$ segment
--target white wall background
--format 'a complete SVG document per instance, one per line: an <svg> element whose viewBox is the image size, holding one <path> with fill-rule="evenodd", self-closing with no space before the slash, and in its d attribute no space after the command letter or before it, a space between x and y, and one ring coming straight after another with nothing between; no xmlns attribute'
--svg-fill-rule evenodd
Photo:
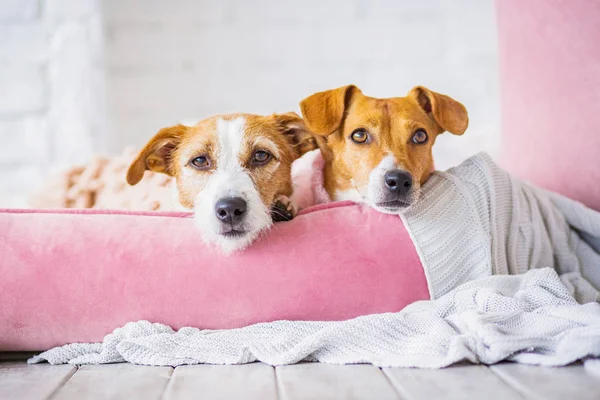
<svg viewBox="0 0 600 400"><path fill-rule="evenodd" d="M464 137L442 136L436 144L436 164L443 169L482 149L495 154L499 141L499 124L496 41L493 0L307 0L300 2L269 0L6 0L0 1L0 134L4 144L8 138L12 150L5 164L25 170L44 157L44 166L68 161L77 162L89 156L91 151L117 153L127 146L142 146L159 128L181 121L195 121L214 113L237 111L263 113L298 110L298 101L314 92L354 82L368 95L386 97L403 95L417 83L450 95L464 103L470 112L471 125ZM28 182L6 183L7 174L0 172L0 194L12 187L24 190L31 186ZM106 74L106 90L100 85L103 67ZM45 32L39 40L30 39L41 29ZM105 94L108 114L105 121L103 107ZM39 182L48 168L36 174ZM82 95L61 95L65 91ZM11 38L6 45L6 31Z"/></svg>
<svg viewBox="0 0 600 400"><path fill-rule="evenodd" d="M115 136L111 148L116 151L125 145L140 145L160 128L183 119L196 120L213 113L241 110L258 113L297 110L299 100L313 92L354 83L371 96L400 96L418 83L448 94L464 102L471 114L471 130L462 138L444 138L438 144L437 154L439 166L453 165L479 149L494 151L497 145L498 119L498 97L495 25L492 0L307 0L300 2L269 0L246 1L242 0L213 1L203 0L105 0L109 81L109 102Z"/></svg>
<svg viewBox="0 0 600 400"><path fill-rule="evenodd" d="M0 0L0 206L23 206L26 193L42 184L49 172L76 162L85 162L94 151L102 151L106 148L105 123L104 69L102 23L99 0Z"/></svg>

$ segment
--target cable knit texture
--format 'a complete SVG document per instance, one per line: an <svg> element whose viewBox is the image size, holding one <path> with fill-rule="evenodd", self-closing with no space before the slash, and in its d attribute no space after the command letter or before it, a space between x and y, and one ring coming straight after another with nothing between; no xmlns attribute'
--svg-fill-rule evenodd
<svg viewBox="0 0 600 400"><path fill-rule="evenodd" d="M597 288L600 283L600 214L564 197L543 191L515 179L495 165L489 156L481 154L446 172L436 172L423 188L423 198L402 216L422 260L433 300L413 303L398 313L376 314L338 322L282 321L252 325L245 328L215 331L186 328L175 331L168 326L142 321L130 323L106 336L103 343L72 344L52 349L32 358L29 362L72 363L76 364L122 362L152 365L211 364L236 364L260 361L274 365L289 364L301 361L317 361L336 364L363 363L385 366L440 368L464 360L489 364L505 360L531 364L564 365L583 358L600 356L600 306Z"/></svg>
<svg viewBox="0 0 600 400"><path fill-rule="evenodd" d="M596 288L600 288L600 254L592 246L600 239L600 214L574 201L527 184L515 178L497 166L487 154L480 154L467 160L459 166L444 172L435 172L423 187L421 199L402 216L423 263L432 298L438 298L462 283L494 274L520 274L534 268L553 267L580 302L597 301L600 297Z"/></svg>

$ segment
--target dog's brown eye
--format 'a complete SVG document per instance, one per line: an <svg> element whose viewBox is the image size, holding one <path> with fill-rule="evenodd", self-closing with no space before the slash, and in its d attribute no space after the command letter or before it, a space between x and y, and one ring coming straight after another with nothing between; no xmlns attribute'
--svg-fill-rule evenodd
<svg viewBox="0 0 600 400"><path fill-rule="evenodd" d="M190 163L192 166L198 169L205 169L209 167L210 166L210 162L207 157L203 156L199 156L191 160Z"/></svg>
<svg viewBox="0 0 600 400"><path fill-rule="evenodd" d="M361 129L356 129L358 130L353 131L351 135L351 139L356 143L361 144L366 143L369 137L369 136L367 132L365 130Z"/></svg>
<svg viewBox="0 0 600 400"><path fill-rule="evenodd" d="M416 131L415 132L412 137L412 142L416 144L423 144L427 142L428 138L428 136L424 129L420 129Z"/></svg>
<svg viewBox="0 0 600 400"><path fill-rule="evenodd" d="M265 164L270 160L271 156L271 154L266 151L260 150L255 152L253 156L252 161L255 165L261 165Z"/></svg>

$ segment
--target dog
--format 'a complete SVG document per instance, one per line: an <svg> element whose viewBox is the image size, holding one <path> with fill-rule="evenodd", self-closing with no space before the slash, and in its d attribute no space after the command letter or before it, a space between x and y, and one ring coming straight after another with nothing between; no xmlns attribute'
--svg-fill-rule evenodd
<svg viewBox="0 0 600 400"><path fill-rule="evenodd" d="M354 84L313 94L301 101L300 108L307 128L316 135L316 142L322 153L325 163L323 174L324 186L332 200L346 200L365 203L383 213L398 214L418 200L421 186L427 181L434 169L432 147L437 136L446 131L456 135L462 135L468 127L468 116L466 108L459 102L447 96L421 86L413 87L405 97L389 98L375 98L366 96Z"/></svg>
<svg viewBox="0 0 600 400"><path fill-rule="evenodd" d="M287 220L295 217L296 209L290 198L292 193L291 166L293 161L316 146L313 135L309 133L301 117L293 112L266 116L247 114L216 115L203 120L193 126L177 125L161 129L146 145L131 164L127 173L127 182L131 185L138 184L147 170L168 174L175 178L178 199L183 207L194 210L194 219L206 242L216 244L226 253L245 248L272 224L273 220Z"/></svg>

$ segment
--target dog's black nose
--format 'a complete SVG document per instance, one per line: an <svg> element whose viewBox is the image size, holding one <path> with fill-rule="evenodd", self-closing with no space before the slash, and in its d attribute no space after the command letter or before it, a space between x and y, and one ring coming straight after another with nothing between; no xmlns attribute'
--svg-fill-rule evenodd
<svg viewBox="0 0 600 400"><path fill-rule="evenodd" d="M215 211L217 218L223 222L233 224L240 222L245 213L247 208L247 204L245 200L239 197L233 197L229 198L225 198L218 201L215 206Z"/></svg>
<svg viewBox="0 0 600 400"><path fill-rule="evenodd" d="M412 187L412 176L408 172L400 170L391 170L386 173L384 177L385 185L388 190L393 193L400 195L405 195L409 192Z"/></svg>

